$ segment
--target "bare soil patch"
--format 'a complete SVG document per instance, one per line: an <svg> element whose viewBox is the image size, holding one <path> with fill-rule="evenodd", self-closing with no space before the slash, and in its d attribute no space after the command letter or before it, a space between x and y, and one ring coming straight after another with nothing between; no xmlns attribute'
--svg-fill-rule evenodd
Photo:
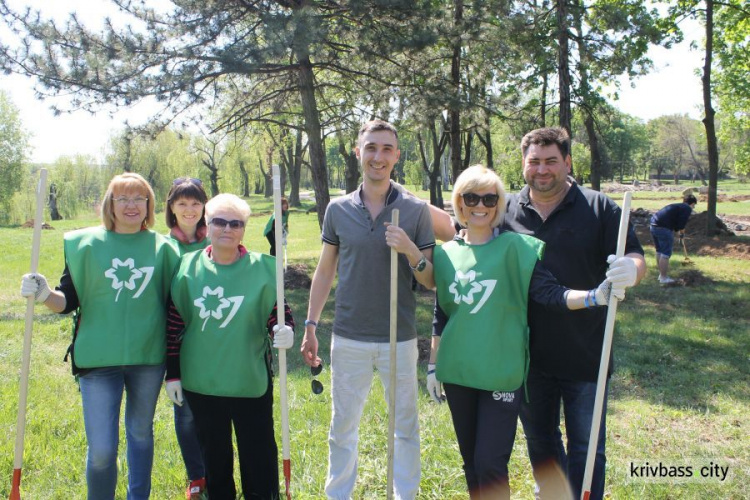
<svg viewBox="0 0 750 500"><path fill-rule="evenodd" d="M287 269L284 275L284 286L288 289L304 289L309 290L311 285L311 279L308 273L308 266L305 264L288 264Z"/></svg>
<svg viewBox="0 0 750 500"><path fill-rule="evenodd" d="M33 229L34 227L34 219L29 219L20 227L25 228L29 228ZM43 221L42 225L42 229L52 230L56 229L54 227Z"/></svg>

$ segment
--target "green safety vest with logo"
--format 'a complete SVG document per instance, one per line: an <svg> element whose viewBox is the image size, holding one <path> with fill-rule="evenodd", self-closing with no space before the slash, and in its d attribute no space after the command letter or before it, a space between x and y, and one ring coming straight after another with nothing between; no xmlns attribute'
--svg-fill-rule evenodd
<svg viewBox="0 0 750 500"><path fill-rule="evenodd" d="M201 250L206 248L210 244L210 240L208 238L204 238L203 240L190 243L184 243L181 241L168 234L166 236L178 249L180 255L182 255L195 251Z"/></svg>
<svg viewBox="0 0 750 500"><path fill-rule="evenodd" d="M205 251L185 254L173 279L171 291L173 302L185 324L180 356L181 382L185 389L205 395L236 397L261 397L268 389L268 370L265 356L271 347L266 325L276 300L276 274L274 257L253 252L249 252L233 264L223 265L214 263Z"/></svg>
<svg viewBox="0 0 750 500"><path fill-rule="evenodd" d="M433 262L438 301L448 320L443 331L437 357L436 376L440 381L488 391L513 391L519 388L525 380L529 359L528 342L529 332L527 320L528 296L530 282L536 262L543 257L544 243L536 238L511 232L504 232L491 241L480 245L470 245L461 240L454 240L435 248Z"/></svg>
<svg viewBox="0 0 750 500"><path fill-rule="evenodd" d="M65 259L79 300L80 321L74 342L75 364L80 368L90 368L132 365L157 365L165 362L166 348L165 332L167 296L172 275L178 261L177 249L163 236L149 230L143 230L136 233L123 234L97 227L73 231L64 236Z"/></svg>

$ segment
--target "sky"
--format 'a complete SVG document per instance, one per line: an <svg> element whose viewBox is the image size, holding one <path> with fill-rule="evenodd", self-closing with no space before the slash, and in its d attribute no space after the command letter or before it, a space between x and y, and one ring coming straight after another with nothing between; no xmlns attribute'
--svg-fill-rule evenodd
<svg viewBox="0 0 750 500"><path fill-rule="evenodd" d="M34 96L32 79L20 76L0 74L0 90L4 91L19 110L23 126L31 135L30 160L35 163L51 163L61 156L79 154L93 156L98 162L103 160L110 137L123 129L125 121L135 126L145 123L156 108L146 102L127 109L105 108L95 114L81 111L55 116L49 108L55 101L39 101ZM694 73L703 63L702 53L689 47L691 40L700 40L701 35L700 28L696 26L682 27L686 32L685 41L668 49L653 46L648 54L654 62L654 68L650 74L637 78L632 84L622 77L618 101L613 104L622 111L645 121L667 114L686 113L694 118L700 119L702 98L700 78ZM45 1L44 14L63 19L67 12L75 11L80 13L84 21L99 22L107 11L104 0L67 0L63 2ZM15 0L8 3L15 6L35 3L41 6L41 0ZM8 37L7 32L0 31L0 38ZM59 104L65 104L65 98L60 98Z"/></svg>

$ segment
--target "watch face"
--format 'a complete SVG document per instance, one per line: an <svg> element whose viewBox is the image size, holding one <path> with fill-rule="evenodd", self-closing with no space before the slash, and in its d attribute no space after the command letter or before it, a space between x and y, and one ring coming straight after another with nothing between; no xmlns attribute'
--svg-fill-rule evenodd
<svg viewBox="0 0 750 500"><path fill-rule="evenodd" d="M426 258L423 255L422 257L417 265L415 269L419 272L423 271L425 269L427 262Z"/></svg>

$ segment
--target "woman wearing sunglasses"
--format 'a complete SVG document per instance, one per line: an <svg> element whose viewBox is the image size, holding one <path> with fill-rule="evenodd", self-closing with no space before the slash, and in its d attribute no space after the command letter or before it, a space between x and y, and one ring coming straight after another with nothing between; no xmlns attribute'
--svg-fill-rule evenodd
<svg viewBox="0 0 750 500"><path fill-rule="evenodd" d="M121 401L125 394L125 419L128 472L127 499L148 499L150 494L154 445L153 420L159 392L164 377L166 305L171 277L178 260L177 250L165 237L150 230L154 223L154 193L146 180L136 173L125 173L112 179L102 201L102 226L69 232L64 235L65 268L58 287L52 291L42 274L25 274L22 283L22 296L33 296L54 312L67 313L77 310L73 343L68 350L73 357L72 366L80 386L87 445L86 479L89 498L114 498L118 473L117 463Z"/></svg>
<svg viewBox="0 0 750 500"><path fill-rule="evenodd" d="M554 277L540 265L545 243L532 237L498 229L505 211L505 192L500 178L492 171L479 164L465 170L455 182L452 200L457 219L464 228L453 240L435 249L433 264L437 292L430 359L428 366L427 387L432 398L440 403L444 388L463 460L466 479L471 498L510 498L507 466L512 449L528 363L528 341L527 308L529 299L561 309L578 309L606 305L610 294L611 285L606 281L593 291L574 291L558 285ZM624 296L623 290L612 290L617 297Z"/></svg>
<svg viewBox="0 0 750 500"><path fill-rule="evenodd" d="M279 495L278 456L273 427L272 407L273 395L270 367L270 346L287 349L293 345L293 318L285 303L285 326L277 327L275 258L267 255L248 251L242 244L250 208L244 200L232 194L221 194L208 201L205 207L210 245L203 250L184 254L172 282L169 321L185 333L170 338L168 349L177 354L167 359L167 391L174 404L183 404L183 393L192 410L204 455L208 490L212 500L234 499L237 495L233 474L232 428L236 437L241 482L244 498L276 499Z"/></svg>
<svg viewBox="0 0 750 500"><path fill-rule="evenodd" d="M207 236L208 229L205 217L205 205L208 198L200 179L185 177L181 177L174 180L167 197L165 213L166 223L170 230L168 237L175 243L181 255L207 247L209 243ZM176 435L185 466L188 482L186 497L193 500L206 498L205 468L193 415L188 402L183 400L182 405L174 404L174 423ZM182 332L172 322L167 322L167 342L171 347L176 343L172 340ZM167 358L177 356L179 352L170 349L167 353Z"/></svg>

